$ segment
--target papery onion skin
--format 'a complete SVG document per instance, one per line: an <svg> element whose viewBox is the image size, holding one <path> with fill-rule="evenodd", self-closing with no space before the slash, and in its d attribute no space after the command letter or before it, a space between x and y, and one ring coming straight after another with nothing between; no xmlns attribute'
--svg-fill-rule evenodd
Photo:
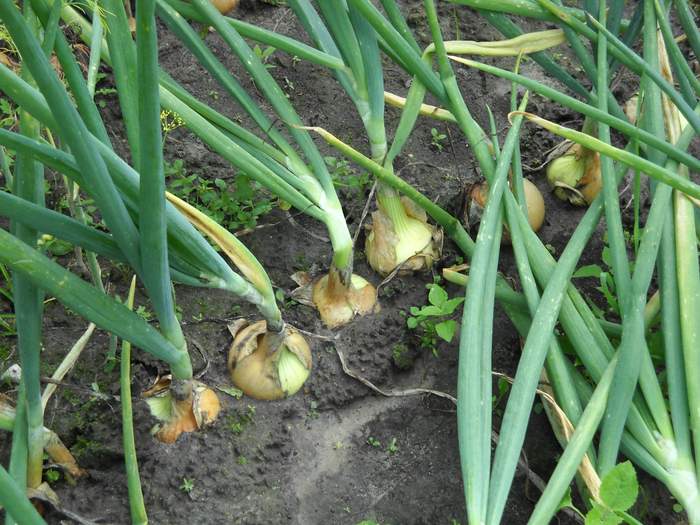
<svg viewBox="0 0 700 525"><path fill-rule="evenodd" d="M309 376L312 365L311 351L306 341L299 332L290 327L285 328L286 332L281 341L277 340L278 348L272 348L276 335L268 332L265 321L259 321L241 329L235 336L229 352L228 366L234 385L250 397L263 400L279 400L295 394L302 386Z"/></svg>
<svg viewBox="0 0 700 525"><path fill-rule="evenodd" d="M544 199L540 191L532 182L527 179L523 178L523 185L528 213L528 221L533 231L538 232L543 224L545 215L545 206ZM485 207L488 195L488 183L475 184L468 193L471 201L470 208L476 206L480 211ZM507 230L504 230L502 239L505 243L510 240ZM470 210L472 217L481 216L480 212L474 213Z"/></svg>
<svg viewBox="0 0 700 525"><path fill-rule="evenodd" d="M573 144L563 155L551 161L547 168L547 179L555 195L561 200L567 201L578 206L585 206L591 204L602 188L602 180L600 170L600 157L598 153L586 149L577 144Z"/></svg>
<svg viewBox="0 0 700 525"><path fill-rule="evenodd" d="M345 287L340 281L339 273L332 267L328 274L321 277L312 284L312 301L318 310L322 320L327 327L333 329L349 323L355 316L368 314L377 310L377 291L370 283L360 276L353 274L349 286Z"/></svg>
<svg viewBox="0 0 700 525"><path fill-rule="evenodd" d="M401 271L405 273L429 269L440 256L440 247L437 241L436 228L428 223L425 211L418 207L405 197L401 197L399 201L404 215L394 220L400 220L402 224L396 224L384 210L380 208L372 214L372 224L365 243L365 253L370 266L382 276L388 275L400 266Z"/></svg>
<svg viewBox="0 0 700 525"><path fill-rule="evenodd" d="M236 8L239 4L239 0L211 0L214 6L220 13L225 15Z"/></svg>

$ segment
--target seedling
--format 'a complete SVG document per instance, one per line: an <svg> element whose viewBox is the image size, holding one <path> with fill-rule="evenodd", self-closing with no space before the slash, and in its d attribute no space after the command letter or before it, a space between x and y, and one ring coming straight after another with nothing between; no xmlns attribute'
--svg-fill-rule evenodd
<svg viewBox="0 0 700 525"><path fill-rule="evenodd" d="M391 455L393 455L397 453L399 449L397 442L397 439L394 437L392 437L387 447L387 452Z"/></svg>
<svg viewBox="0 0 700 525"><path fill-rule="evenodd" d="M420 344L423 348L431 350L437 358L437 352L436 345L439 338L447 342L451 342L458 326L454 319L443 319L453 314L457 308L464 301L464 297L449 298L447 291L437 283L425 285L429 289L428 298L429 304L421 308L411 307L409 311L411 315L407 319L407 325L409 329L421 328Z"/></svg>
<svg viewBox="0 0 700 525"><path fill-rule="evenodd" d="M440 132L435 128L431 128L431 146L440 153L444 148L444 141L447 139L447 135Z"/></svg>
<svg viewBox="0 0 700 525"><path fill-rule="evenodd" d="M194 479L187 478L183 478L182 484L179 487L181 491L187 494L191 493L194 488L194 483L195 483Z"/></svg>
<svg viewBox="0 0 700 525"><path fill-rule="evenodd" d="M381 447L381 442L377 439L371 436L369 438L368 436L367 442L369 445L375 448L377 448Z"/></svg>
<svg viewBox="0 0 700 525"><path fill-rule="evenodd" d="M256 44L253 49L255 54L265 66L268 70L277 67L267 62L269 58L276 50L276 48L271 46L267 46L263 48Z"/></svg>

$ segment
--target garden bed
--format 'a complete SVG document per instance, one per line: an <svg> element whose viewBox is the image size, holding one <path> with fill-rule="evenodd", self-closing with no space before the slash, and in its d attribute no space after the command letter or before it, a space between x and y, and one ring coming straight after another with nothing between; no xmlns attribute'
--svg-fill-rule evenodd
<svg viewBox="0 0 700 525"><path fill-rule="evenodd" d="M292 301L293 272L319 272L329 266L329 248L322 226L308 218L275 207L241 238L259 259L284 297L282 313L289 323L309 333L315 363L311 377L299 394L281 402L263 402L232 396L226 362L231 339L226 324L242 316L254 318L257 312L225 292L177 286L176 296L195 365L209 386L218 387L224 410L216 423L204 431L182 435L174 445L162 445L148 435L154 422L143 402L134 404L134 423L146 507L152 524L208 523L245 524L356 524L368 519L383 524L457 525L466 523L454 407L448 399L429 394L383 396L352 375L356 375L394 395L417 387L456 395L457 339L432 346L421 341L421 329L408 329L406 320L411 307L427 304L427 288L443 267L459 262L457 249L446 239L444 256L432 273L395 277L379 287L380 311L332 332L323 327L315 310ZM129 511L122 450L118 368L105 372L106 334L97 332L67 382L97 391L61 388L46 410L46 422L69 446L89 475L72 486L62 477L53 484L63 506L85 518L102 523L129 523ZM422 119L395 165L401 176L453 214L460 216L466 187L480 179L473 158L456 128ZM360 149L368 147L354 138L364 136L360 121L327 72L278 52L266 58L272 75L281 83L305 123L323 127ZM544 415L534 411L523 454L531 473L519 470L504 517L504 524L526 523L540 492L532 482L532 472L546 480L561 452ZM239 116L235 106L161 25L161 66L198 97L232 118ZM232 168L182 127L170 133L165 147L170 163L180 160L183 173L234 184ZM487 123L487 105L505 132L511 84L464 68L457 68L459 84L478 122ZM44 320L44 376L50 373L87 324L55 302L49 302ZM542 169L525 173L545 195L547 217L539 236L557 254L565 245L583 211L551 198ZM442 5L445 36L483 41L500 38L485 21L467 9ZM497 308L493 348L494 370L512 377L519 358L521 340L505 315ZM302 35L286 8L245 1L234 16L295 37ZM647 524L681 521L671 510L672 498L647 478L635 515ZM556 141L543 130L525 124L521 140L522 159L529 168L539 166ZM341 188L340 192L352 234L358 228L373 181ZM166 368L138 350L133 355L134 393L144 391ZM106 89L98 96L116 148L126 147L116 96ZM533 96L529 110L571 127L578 116ZM408 77L395 66L386 62L386 90L405 95ZM206 38L214 51L239 78L247 78L215 33ZM429 33L420 16L420 2L402 1L417 35L427 44ZM364 232L360 232L354 271L379 286L381 279L371 271L363 257ZM109 282L124 297L131 276L118 266L108 266ZM602 225L580 264L599 260L602 247ZM510 248L505 246L500 269L506 276L515 275ZM387 130L394 130L400 112L389 108ZM9 434L0 434L2 458L9 452ZM462 295L462 288L442 282L451 297ZM535 64L525 63L525 74L541 78ZM348 182L343 164L334 167L340 182ZM622 85L615 94L622 100L632 91ZM574 523L572 517L559 514L560 523ZM323 152L338 159L338 154L323 145ZM13 347L15 340L6 338L2 346ZM110 88L108 77L97 87ZM351 373L342 370L341 354ZM13 361L11 353L1 368Z"/></svg>

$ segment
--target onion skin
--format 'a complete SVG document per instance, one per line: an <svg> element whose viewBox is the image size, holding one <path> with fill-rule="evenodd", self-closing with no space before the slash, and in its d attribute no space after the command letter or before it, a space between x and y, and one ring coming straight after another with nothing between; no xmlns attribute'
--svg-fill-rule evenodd
<svg viewBox="0 0 700 525"><path fill-rule="evenodd" d="M229 351L228 366L234 385L247 395L256 399L267 400L279 400L293 395L298 389L294 391L285 391L280 380L278 363L282 352L291 352L303 367L304 379L308 378L312 365L312 358L310 349L306 341L299 332L290 327L286 327L283 335L268 333L266 321L258 321L239 330L234 339ZM304 382L294 381L300 385Z"/></svg>
<svg viewBox="0 0 700 525"><path fill-rule="evenodd" d="M547 179L555 195L561 200L567 201L578 206L587 206L592 202L602 189L602 179L600 169L600 157L598 153L588 150L577 144L573 144L563 155L551 161L547 168Z"/></svg>
<svg viewBox="0 0 700 525"><path fill-rule="evenodd" d="M543 224L545 215L545 205L543 197L540 191L532 182L527 179L523 178L523 184L528 214L528 221L534 232L538 232ZM470 204L469 213L472 220L472 216L480 218L481 212L486 205L488 194L488 184L485 182L474 185L469 192ZM507 230L504 230L502 237L502 242L509 242L510 238Z"/></svg>
<svg viewBox="0 0 700 525"><path fill-rule="evenodd" d="M342 284L339 272L333 266L327 275L322 276L312 284L312 300L317 309L324 324L329 328L333 329L349 323L357 315L366 315L376 311L378 308L376 288L362 278L353 274L347 287Z"/></svg>
<svg viewBox="0 0 700 525"><path fill-rule="evenodd" d="M406 215L405 230L402 237L396 233L395 226L389 217L381 208L372 213L372 224L366 238L365 247L365 252L369 265L382 276L387 276L400 266L402 274L429 269L440 257L441 247L441 233L433 226L428 224L426 212L406 198L401 196L401 204Z"/></svg>
<svg viewBox="0 0 700 525"><path fill-rule="evenodd" d="M161 442L167 444L173 444L183 432L193 432L214 422L217 418L221 408L219 399L215 392L198 380L172 381L168 376L159 379L153 386L142 394L155 416L160 418L163 423L158 429L155 436ZM170 418L166 419L153 411L156 403L169 403Z"/></svg>
<svg viewBox="0 0 700 525"><path fill-rule="evenodd" d="M210 0L214 6L220 13L225 15L236 8L239 4L239 0Z"/></svg>

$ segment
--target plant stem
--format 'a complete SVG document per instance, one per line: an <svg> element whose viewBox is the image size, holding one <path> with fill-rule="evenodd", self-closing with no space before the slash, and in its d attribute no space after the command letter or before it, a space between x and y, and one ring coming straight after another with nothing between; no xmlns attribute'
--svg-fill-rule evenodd
<svg viewBox="0 0 700 525"><path fill-rule="evenodd" d="M132 408L130 363L131 357L131 344L127 341L122 341L120 372L120 394L122 413L122 429L124 454L130 510L132 523L136 525L146 525L148 521L144 503L135 444ZM126 306L133 311L136 280L135 276L131 283Z"/></svg>

